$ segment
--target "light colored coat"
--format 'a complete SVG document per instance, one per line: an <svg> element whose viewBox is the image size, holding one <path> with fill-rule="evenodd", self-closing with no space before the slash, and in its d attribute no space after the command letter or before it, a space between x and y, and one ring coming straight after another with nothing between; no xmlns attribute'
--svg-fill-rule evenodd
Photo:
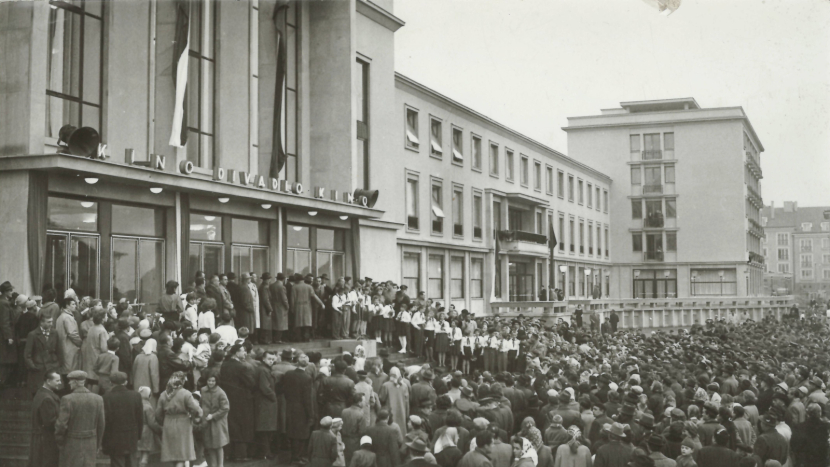
<svg viewBox="0 0 830 467"><path fill-rule="evenodd" d="M303 282L293 285L291 291L293 308L295 320L294 324L299 327L312 326L312 302L316 302L319 306L323 306L322 302L316 295L312 286Z"/></svg>
<svg viewBox="0 0 830 467"><path fill-rule="evenodd" d="M55 325L59 340L59 357L60 365L59 374L66 374L79 369L81 365L80 358L80 352L82 341L78 330L78 326L74 316L70 312L62 311Z"/></svg>
<svg viewBox="0 0 830 467"><path fill-rule="evenodd" d="M99 355L107 352L107 342L109 335L103 324L91 326L81 347L81 369L87 373L89 379L99 379L94 369Z"/></svg>
<svg viewBox="0 0 830 467"><path fill-rule="evenodd" d="M216 449L225 446L230 442L227 417L229 410L229 402L227 396L223 390L217 385L213 390L203 387L201 390L201 406L205 419L208 415L212 415L211 421L204 421L204 425L202 430L204 447L207 449Z"/></svg>
<svg viewBox="0 0 830 467"><path fill-rule="evenodd" d="M202 417L202 410L189 391L179 387L171 396L166 390L161 394L155 414L158 422L162 427L161 462L175 462L192 461L196 459L192 426L190 417Z"/></svg>
<svg viewBox="0 0 830 467"><path fill-rule="evenodd" d="M138 354L133 363L132 375L133 387L137 389L143 386L149 387L154 395L160 393L159 381L159 363L156 353L146 354L142 352Z"/></svg>

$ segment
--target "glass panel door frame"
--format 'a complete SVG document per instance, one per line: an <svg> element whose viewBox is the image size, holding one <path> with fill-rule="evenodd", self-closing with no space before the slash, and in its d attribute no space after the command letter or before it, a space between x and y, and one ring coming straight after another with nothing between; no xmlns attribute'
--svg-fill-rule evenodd
<svg viewBox="0 0 830 467"><path fill-rule="evenodd" d="M89 238L94 239L97 243L95 265L95 291L94 298L100 297L100 282L101 238L100 234L92 232L78 232L54 230L47 230L47 253L48 251L48 237L59 237L64 239L64 244L65 252L63 269L64 275L64 283L68 277L69 284L64 284L64 290L72 285L72 257L71 253L72 247L72 240L76 238ZM44 277L44 283L48 283L55 287L57 287L52 278ZM49 268L44 265L44 276ZM50 258L46 257L45 261L49 262Z"/></svg>
<svg viewBox="0 0 830 467"><path fill-rule="evenodd" d="M188 258L193 253L192 248L197 245L198 249L197 255L198 257L198 271L202 271L205 276L206 283L212 274L222 274L226 271L224 269L225 261L225 244L220 242L196 241L191 241L189 247L188 245L189 251ZM221 259L220 270L215 272L209 272L205 270L205 247L219 248L221 252ZM192 276L195 276L196 271L190 271Z"/></svg>
<svg viewBox="0 0 830 467"><path fill-rule="evenodd" d="M231 271L237 274L237 275L246 272L255 272L260 275L264 272L270 272L270 255L267 254L270 250L270 246L264 245L245 244L239 243L233 243L231 246L231 254L232 258L231 265ZM248 249L249 268L241 271L236 271L235 268L236 263L234 255L234 250L238 248L244 248ZM266 250L266 260L265 270L261 271L254 271L254 261L253 250Z"/></svg>
<svg viewBox="0 0 830 467"><path fill-rule="evenodd" d="M158 290L158 297L153 297L151 302L145 301L145 297L140 297L141 291L141 243L144 242L161 244L161 278L160 282L163 288L166 281L166 241L164 238L120 235L112 235L110 239L110 296L114 301L114 292L115 282L113 277L113 273L115 266L115 242L118 240L130 240L135 241L136 256L135 263L135 290L137 295L136 300L145 306L154 305L159 297L163 294L163 290Z"/></svg>

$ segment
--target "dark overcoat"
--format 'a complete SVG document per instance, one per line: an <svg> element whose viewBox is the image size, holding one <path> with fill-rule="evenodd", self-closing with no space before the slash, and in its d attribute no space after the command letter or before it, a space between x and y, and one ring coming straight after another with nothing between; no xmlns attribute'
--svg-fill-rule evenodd
<svg viewBox="0 0 830 467"><path fill-rule="evenodd" d="M52 467L58 464L59 458L59 452L55 437L55 424L57 420L60 404L60 399L54 392L42 386L37 392L32 403L32 420L29 462L29 467Z"/></svg>
<svg viewBox="0 0 830 467"><path fill-rule="evenodd" d="M256 387L255 372L249 365L229 357L222 365L219 377L219 385L225 392L228 398L230 409L228 416L229 435L231 442L242 443L250 443L254 441L254 398L254 392Z"/></svg>
<svg viewBox="0 0 830 467"><path fill-rule="evenodd" d="M398 438L398 430L387 424L387 420L382 420L367 429L365 435L371 437L376 456L377 467L396 467L400 464Z"/></svg>
<svg viewBox="0 0 830 467"><path fill-rule="evenodd" d="M40 327L28 333L24 355L24 360L28 369L27 378L27 385L31 392L34 394L43 383L44 377L47 371L57 371L59 367L58 354L58 339L57 332L50 330L48 339L44 334Z"/></svg>
<svg viewBox="0 0 830 467"><path fill-rule="evenodd" d="M271 331L273 327L273 319L272 321L273 314L272 299L270 285L264 282L260 285L259 292L259 299L260 329Z"/></svg>
<svg viewBox="0 0 830 467"><path fill-rule="evenodd" d="M317 303L317 305L322 306L322 301L316 295L312 286L303 282L294 285L291 290L293 307L295 318L295 326L305 327L312 326L312 309L313 303Z"/></svg>
<svg viewBox="0 0 830 467"><path fill-rule="evenodd" d="M61 398L59 414L55 429L55 438L61 449L59 467L95 467L97 460L97 452L101 447L105 425L104 405L102 397L89 391L84 386Z"/></svg>
<svg viewBox="0 0 830 467"><path fill-rule="evenodd" d="M277 386L277 391L284 395L286 404L286 425L292 428L286 432L290 439L309 439L311 427L315 420L313 412L312 399L312 377L301 367L284 374Z"/></svg>
<svg viewBox="0 0 830 467"><path fill-rule="evenodd" d="M275 391L275 379L271 373L271 369L262 362L257 362L255 370L256 378L256 390L254 394L254 409L255 431L260 432L273 432L278 430L278 406L277 397Z"/></svg>
<svg viewBox="0 0 830 467"><path fill-rule="evenodd" d="M143 405L141 396L138 392L129 390L122 385L116 385L103 396L106 425L102 442L102 451L109 455L121 455L135 452L143 431Z"/></svg>
<svg viewBox="0 0 830 467"><path fill-rule="evenodd" d="M270 287L273 311L272 316L272 329L278 331L284 331L288 330L288 319L289 303L286 288L281 281L275 281Z"/></svg>
<svg viewBox="0 0 830 467"><path fill-rule="evenodd" d="M14 339L14 308L12 303L4 297L0 295L0 364L13 364L17 362L16 345ZM9 340L13 340L10 345Z"/></svg>
<svg viewBox="0 0 830 467"><path fill-rule="evenodd" d="M337 437L328 429L322 429L316 431L311 434L309 445L309 467L331 467L338 457Z"/></svg>

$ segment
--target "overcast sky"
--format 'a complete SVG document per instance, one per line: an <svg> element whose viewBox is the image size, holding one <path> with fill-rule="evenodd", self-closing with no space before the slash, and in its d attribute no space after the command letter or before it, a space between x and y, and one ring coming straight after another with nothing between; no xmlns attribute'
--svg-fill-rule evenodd
<svg viewBox="0 0 830 467"><path fill-rule="evenodd" d="M567 153L566 117L598 114L601 108L618 107L619 102L693 96L702 107L742 106L762 141L763 196L765 203L796 199L801 206L830 205L830 2L823 0L687 0L669 17L662 16L641 0L396 0L394 13L407 23L396 34L396 69L403 74L560 151Z"/></svg>

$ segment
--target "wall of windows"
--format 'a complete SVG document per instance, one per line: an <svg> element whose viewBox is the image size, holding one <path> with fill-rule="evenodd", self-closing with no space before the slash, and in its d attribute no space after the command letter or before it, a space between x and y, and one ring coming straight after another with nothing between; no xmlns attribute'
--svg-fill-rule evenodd
<svg viewBox="0 0 830 467"><path fill-rule="evenodd" d="M437 299L444 299L444 263L444 254L430 254L428 257L428 294L428 298Z"/></svg>
<svg viewBox="0 0 830 467"><path fill-rule="evenodd" d="M222 225L222 217L210 214L190 213L190 233L189 266L188 271L190 275L195 275L195 271L203 271L208 278L215 274L225 273L224 256L224 249Z"/></svg>
<svg viewBox="0 0 830 467"><path fill-rule="evenodd" d="M299 273L303 275L310 274L318 275L327 274L332 282L338 278L346 276L346 234L344 230L324 228L294 224L287 225L285 266L283 270L288 275Z"/></svg>
<svg viewBox="0 0 830 467"><path fill-rule="evenodd" d="M691 296L733 296L737 295L737 273L735 268L727 268L723 269L691 269Z"/></svg>

